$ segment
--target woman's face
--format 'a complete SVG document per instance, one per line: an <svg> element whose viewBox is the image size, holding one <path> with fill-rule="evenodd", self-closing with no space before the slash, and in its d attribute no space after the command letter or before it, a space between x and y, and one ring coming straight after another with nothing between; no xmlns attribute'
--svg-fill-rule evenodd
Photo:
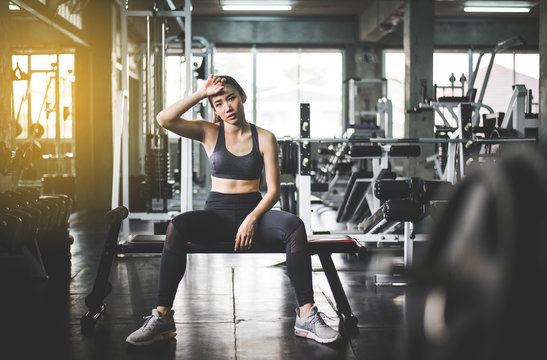
<svg viewBox="0 0 547 360"><path fill-rule="evenodd" d="M232 85L225 85L223 90L218 94L211 97L211 100L215 114L219 116L224 121L233 124L245 119L244 108L243 104L246 100L246 94L240 94Z"/></svg>

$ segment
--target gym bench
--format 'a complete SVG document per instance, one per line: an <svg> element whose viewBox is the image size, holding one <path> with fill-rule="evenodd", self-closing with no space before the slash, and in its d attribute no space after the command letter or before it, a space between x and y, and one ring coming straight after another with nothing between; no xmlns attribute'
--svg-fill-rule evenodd
<svg viewBox="0 0 547 360"><path fill-rule="evenodd" d="M92 292L86 298L85 303L90 310L80 319L83 331L91 330L105 310L104 298L111 292L112 288L108 278L113 260L115 254L144 253L162 253L165 235L156 235L142 234L136 235L129 241L119 244L118 240L121 223L129 214L127 208L121 206L108 212L105 217L108 227L108 232ZM342 322L348 327L355 327L358 321L352 312L346 295L331 257L332 253L357 253L360 247L355 239L347 235L334 234L308 236L308 244L311 255L316 254L319 258L336 303L336 311ZM218 243L211 246L193 243L187 243L188 253L258 254L273 253L286 253L284 244L276 247L270 246L256 246L260 243L254 243L254 247L251 249L234 252L232 243Z"/></svg>

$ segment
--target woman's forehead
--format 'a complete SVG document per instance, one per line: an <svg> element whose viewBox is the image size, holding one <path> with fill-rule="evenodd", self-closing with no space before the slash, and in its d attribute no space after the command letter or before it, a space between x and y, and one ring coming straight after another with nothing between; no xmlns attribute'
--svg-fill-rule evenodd
<svg viewBox="0 0 547 360"><path fill-rule="evenodd" d="M214 99L220 96L224 96L228 94L235 93L233 92L237 93L237 91L232 85L226 84L225 84L223 90L217 94L212 96L211 99Z"/></svg>

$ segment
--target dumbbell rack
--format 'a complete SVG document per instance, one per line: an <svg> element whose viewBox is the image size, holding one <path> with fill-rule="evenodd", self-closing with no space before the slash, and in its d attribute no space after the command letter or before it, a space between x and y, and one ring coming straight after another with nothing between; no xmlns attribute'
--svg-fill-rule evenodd
<svg viewBox="0 0 547 360"><path fill-rule="evenodd" d="M72 198L62 194L40 195L40 190L20 188L15 190L10 190L0 194L0 249L0 262L2 273L8 275L10 280L19 279L21 283L33 280L40 280L47 281L50 275L48 271L61 264L60 260L66 260L70 258L70 247L73 242L73 238L69 232L69 219L72 207Z"/></svg>

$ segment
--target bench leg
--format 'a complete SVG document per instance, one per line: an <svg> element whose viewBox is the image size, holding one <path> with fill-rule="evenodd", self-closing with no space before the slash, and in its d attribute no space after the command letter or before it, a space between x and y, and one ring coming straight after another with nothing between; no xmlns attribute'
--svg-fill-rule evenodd
<svg viewBox="0 0 547 360"><path fill-rule="evenodd" d="M343 287L340 281L338 274L331 257L331 253L317 252L332 292L336 302L337 310L338 314L343 322L348 326L355 326L358 322L357 318L353 315Z"/></svg>
<svg viewBox="0 0 547 360"><path fill-rule="evenodd" d="M91 334L98 320L102 317L105 311L105 298L109 295L112 290L112 284L108 281L117 247L118 238L121 226L121 222L109 225L107 236L101 255L100 261L97 272L92 291L85 299L85 303L88 308L88 312L80 318L81 329L84 334Z"/></svg>

